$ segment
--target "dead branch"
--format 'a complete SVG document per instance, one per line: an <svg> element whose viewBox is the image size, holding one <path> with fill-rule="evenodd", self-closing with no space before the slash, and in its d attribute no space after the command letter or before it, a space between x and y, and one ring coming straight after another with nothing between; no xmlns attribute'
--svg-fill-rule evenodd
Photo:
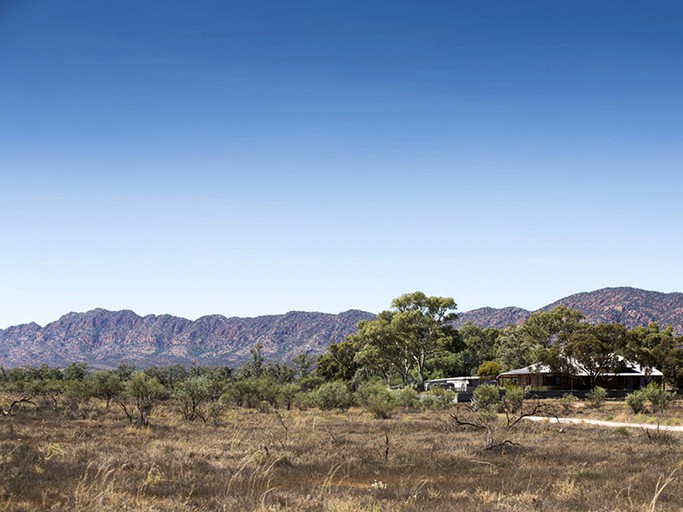
<svg viewBox="0 0 683 512"><path fill-rule="evenodd" d="M506 430L513 427L523 419L530 416L534 416L537 412L543 408L539 399L533 408L526 412L515 415L511 417L508 415L506 425Z"/></svg>
<svg viewBox="0 0 683 512"><path fill-rule="evenodd" d="M133 424L135 420L134 419L133 412L131 411L123 400L117 400L116 403L123 411L131 424Z"/></svg>
<svg viewBox="0 0 683 512"><path fill-rule="evenodd" d="M3 416L14 416L13 410L15 406L22 404L29 404L37 407L35 403L31 399L31 397L22 397L16 400L13 400L7 408L3 407L1 408Z"/></svg>
<svg viewBox="0 0 683 512"><path fill-rule="evenodd" d="M498 442L494 442L494 438L499 427L504 432L510 431L524 418L534 415L543 408L539 400L530 409L525 412L521 410L516 413L512 413L509 409L505 408L503 411L505 419L502 425L498 426L495 417L487 419L480 417L470 421L461 418L455 413L451 413L450 415L457 425L471 427L480 430L486 431L485 450L490 450L506 446L519 446L519 444L508 439Z"/></svg>
<svg viewBox="0 0 683 512"><path fill-rule="evenodd" d="M385 462L388 461L390 448L390 442L388 432L388 431L385 427L385 433L384 431L385 437L385 441L384 458Z"/></svg>
<svg viewBox="0 0 683 512"><path fill-rule="evenodd" d="M486 450L490 450L508 445L511 446L520 446L520 444L506 439L504 441L489 445L486 446Z"/></svg>
<svg viewBox="0 0 683 512"><path fill-rule="evenodd" d="M455 421L457 425L464 426L469 426L478 429L486 429L486 426L484 425L462 420L454 413L449 414Z"/></svg>

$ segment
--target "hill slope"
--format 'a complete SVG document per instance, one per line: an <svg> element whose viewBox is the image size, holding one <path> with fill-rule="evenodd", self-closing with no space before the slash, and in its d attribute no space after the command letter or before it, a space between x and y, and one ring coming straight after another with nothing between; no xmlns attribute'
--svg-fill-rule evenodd
<svg viewBox="0 0 683 512"><path fill-rule="evenodd" d="M295 312L251 318L228 318L221 315L208 315L193 321L169 315L150 315L142 317L129 310L115 311L97 309L84 313L70 313L43 327L33 323L10 327L0 331L0 366L14 366L47 364L59 367L75 361L84 361L96 367L111 367L125 361L141 366L172 364L236 364L250 357L249 349L256 343L263 343L263 355L270 360L291 358L301 353L316 355L325 351L331 343L340 341L355 330L358 321L375 317L371 313L352 310L337 315L312 312ZM559 300L540 309L549 310L561 304L582 311L590 323L617 322L629 328L656 322L661 326L672 325L677 336L683 334L683 293L665 293L622 287L575 294ZM532 312L519 308L483 308L461 313L456 326L469 321L476 325L499 328L523 322Z"/></svg>
<svg viewBox="0 0 683 512"><path fill-rule="evenodd" d="M498 308L484 307L459 314L458 318L454 324L457 328L468 322L481 327L488 327L503 328L509 325L516 325L521 323L528 318L531 312L522 308L514 307Z"/></svg>
<svg viewBox="0 0 683 512"><path fill-rule="evenodd" d="M84 361L99 367L117 366L122 360L142 366L156 364L232 364L250 357L249 349L258 342L263 343L263 355L269 359L287 359L301 353L317 354L325 351L332 342L340 341L354 330L360 320L375 317L370 313L352 310L336 315L312 312L297 312L252 318L229 318L219 315L204 316L194 321L169 315L151 315L142 317L129 310L115 311L97 309L84 313L70 313L42 328L34 323L11 327L0 331L0 365L9 366L46 364L60 366L76 361Z"/></svg>
<svg viewBox="0 0 683 512"><path fill-rule="evenodd" d="M578 293L561 299L537 310L546 311L561 305L582 311L590 323L619 323L629 328L656 322L662 327L671 325L677 335L683 335L683 293L664 293L627 287L603 288L592 292ZM468 322L484 327L502 327L522 323L533 312L521 308L509 307L500 309L490 308L482 308L466 312L460 315L456 324L458 326Z"/></svg>

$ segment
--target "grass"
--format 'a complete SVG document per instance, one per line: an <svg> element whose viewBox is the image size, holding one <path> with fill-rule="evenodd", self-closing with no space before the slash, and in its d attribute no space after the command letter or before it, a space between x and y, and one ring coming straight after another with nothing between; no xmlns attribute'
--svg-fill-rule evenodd
<svg viewBox="0 0 683 512"><path fill-rule="evenodd" d="M558 415L564 417L573 417L587 419L593 419L629 423L659 424L666 425L683 425L683 400L675 400L667 409L665 413L634 414L623 400L608 400L599 408L594 408L589 405L587 401L578 401L574 403L566 410L557 406Z"/></svg>
<svg viewBox="0 0 683 512"><path fill-rule="evenodd" d="M87 419L69 419L53 409L28 407L17 410L16 417L0 417L0 510L17 511L52 510L96 511L115 510L167 511L204 510L227 511L409 511L470 509L481 511L575 510L676 511L683 509L682 435L651 436L633 429L628 436L616 430L583 426L524 423L512 435L518 446L492 451L483 450L483 433L454 426L447 411L404 413L386 421L356 409L341 413L314 410L264 413L243 409L225 410L218 427L180 421L172 409L158 408L147 428L131 427L119 411L96 408Z"/></svg>

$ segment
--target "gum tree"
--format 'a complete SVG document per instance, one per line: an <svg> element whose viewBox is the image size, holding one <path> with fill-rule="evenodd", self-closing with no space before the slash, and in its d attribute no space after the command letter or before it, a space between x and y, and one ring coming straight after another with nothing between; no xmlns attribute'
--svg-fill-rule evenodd
<svg viewBox="0 0 683 512"><path fill-rule="evenodd" d="M405 385L413 380L420 389L424 389L427 362L429 357L444 349L455 334L447 324L456 318L455 312L456 306L454 299L443 297L429 297L418 291L393 299L390 310L381 312L375 320L359 322L357 333L348 337L359 348L355 361L364 366L376 365L387 373L393 371L399 374Z"/></svg>

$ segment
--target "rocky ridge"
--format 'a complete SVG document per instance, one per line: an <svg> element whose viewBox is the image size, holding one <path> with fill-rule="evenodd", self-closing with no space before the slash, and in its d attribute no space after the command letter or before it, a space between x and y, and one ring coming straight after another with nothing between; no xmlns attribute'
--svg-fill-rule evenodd
<svg viewBox="0 0 683 512"><path fill-rule="evenodd" d="M84 313L70 313L43 327L35 323L13 326L0 331L0 367L48 364L54 366L63 366L71 362L86 362L95 367L113 367L125 361L140 366L174 364L239 364L250 357L249 349L259 342L263 345L263 354L268 360L289 359L301 353L316 355L326 351L331 343L340 341L355 330L359 320L375 318L372 313L356 310L335 314L293 311L285 314L244 318L210 315L192 320L165 314L140 316L130 310L114 311L97 309ZM683 335L683 293L665 293L622 287L575 294L561 299L540 309L547 310L562 305L582 311L590 323L620 323L629 328L656 322L661 326L671 325L677 335ZM533 312L520 308L480 308L459 314L456 326L469 322L479 326L501 328L523 322Z"/></svg>
<svg viewBox="0 0 683 512"><path fill-rule="evenodd" d="M331 343L342 340L353 331L360 320L374 318L371 313L351 310L336 315L312 312L296 312L251 318L228 318L221 315L208 315L193 321L169 315L150 315L142 317L129 310L115 311L97 309L84 313L69 313L42 328L34 323L15 326L0 331L0 366L40 365L44 363L54 366L83 361L95 367L113 367L124 361L140 366L174 364L235 364L250 357L250 348L257 343L263 344L263 354L268 360L287 359L301 353L318 354L324 352Z"/></svg>
<svg viewBox="0 0 683 512"><path fill-rule="evenodd" d="M628 287L615 287L570 295L541 308L536 311L547 311L561 305L581 311L589 323L619 323L628 328L639 326L646 326L653 322L663 327L671 325L676 335L683 335L683 292L664 293ZM456 326L460 326L467 322L480 326L501 328L522 323L535 311L515 307L504 308L482 308L462 313L456 322Z"/></svg>

